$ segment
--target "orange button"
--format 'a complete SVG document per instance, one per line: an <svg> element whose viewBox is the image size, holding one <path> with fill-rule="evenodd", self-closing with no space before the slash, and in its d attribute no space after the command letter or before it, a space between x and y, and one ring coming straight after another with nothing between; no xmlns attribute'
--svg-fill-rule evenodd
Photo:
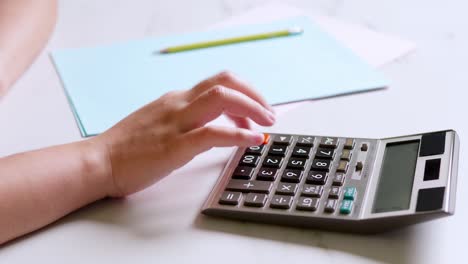
<svg viewBox="0 0 468 264"><path fill-rule="evenodd" d="M270 138L270 135L266 133L264 133L264 139L263 144L267 144Z"/></svg>

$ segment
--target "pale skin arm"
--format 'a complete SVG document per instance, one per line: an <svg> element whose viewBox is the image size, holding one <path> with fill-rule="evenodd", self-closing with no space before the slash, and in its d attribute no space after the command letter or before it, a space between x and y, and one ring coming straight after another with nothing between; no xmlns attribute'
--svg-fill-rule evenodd
<svg viewBox="0 0 468 264"><path fill-rule="evenodd" d="M65 145L13 155L0 159L0 244L40 228L87 204L105 197L122 197L139 191L153 184L188 162L195 156L214 147L260 145L263 141L263 134L248 130L250 119L261 125L270 126L276 121L271 107L249 86L228 73L222 73L200 83L190 90L173 92L165 95L135 112L104 133L91 139ZM206 123L216 118L224 113L236 123L238 127L222 127L206 126Z"/></svg>
<svg viewBox="0 0 468 264"><path fill-rule="evenodd" d="M56 0L0 0L0 98L7 92L9 88L27 68L45 45L53 29L56 19L57 5Z"/></svg>

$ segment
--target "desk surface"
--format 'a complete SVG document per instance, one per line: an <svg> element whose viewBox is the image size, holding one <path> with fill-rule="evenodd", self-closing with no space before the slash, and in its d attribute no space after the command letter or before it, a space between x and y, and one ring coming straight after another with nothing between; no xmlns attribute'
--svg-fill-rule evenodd
<svg viewBox="0 0 468 264"><path fill-rule="evenodd" d="M465 224L468 219L468 186L463 175L468 169L466 163L460 162L456 215L375 236L361 236L221 220L200 216L199 209L212 187L232 149L215 149L200 156L156 185L124 200L110 200L99 202L78 211L42 230L7 245L0 252L0 263L38 262L59 263L107 262L120 263L136 262L167 263L262 263L268 261L343 263L368 263L381 262L404 263L446 263L464 258L464 243L468 234ZM418 51L381 69L392 81L391 88L387 90L308 103L280 118L273 131L298 133L366 137L387 137L450 128L457 130L462 142L460 161L466 160L463 144L468 137L468 123L466 119L468 93L465 88L467 84L468 38L466 19L467 1L458 0L446 5L421 0L413 1L398 0L385 2L366 0L348 2L323 0L319 1L288 1L313 12L363 24L379 31L392 33L417 42ZM67 0L61 2L59 23L47 50L58 48L88 46L147 36L201 29L233 14L268 1L215 1L154 1L150 0L118 1ZM80 136L65 96L45 52L0 103L0 156L36 148L78 140ZM302 122L303 118L312 122Z"/></svg>

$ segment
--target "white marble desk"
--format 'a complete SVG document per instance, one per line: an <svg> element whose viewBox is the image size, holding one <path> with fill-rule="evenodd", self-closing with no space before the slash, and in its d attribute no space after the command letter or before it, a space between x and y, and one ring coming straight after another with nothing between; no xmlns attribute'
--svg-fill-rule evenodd
<svg viewBox="0 0 468 264"><path fill-rule="evenodd" d="M368 137L386 137L449 128L457 130L462 141L461 150L456 215L450 217L375 236L361 236L221 220L200 216L199 209L219 174L231 150L227 149L216 149L200 156L155 186L121 201L110 200L97 203L82 209L42 230L8 244L0 250L1 263L235 263L362 263L386 262L397 263L465 263L466 223L468 219L468 183L464 177L468 169L464 142L468 140L467 99L468 37L466 12L468 5L466 1L456 0L446 3L418 0L373 1L369 0L343 1L321 1L294 0L286 1L315 13L328 15L363 24L373 29L398 35L417 42L418 51L382 69L392 82L391 88L383 91L312 102L279 119L274 131ZM139 0L133 1L89 0L61 1L59 22L48 49L88 46L147 36L201 29L230 15L269 1L234 0L166 1ZM78 140L80 135L52 65L45 52L0 104L0 155ZM360 114L348 116L352 109L356 109Z"/></svg>

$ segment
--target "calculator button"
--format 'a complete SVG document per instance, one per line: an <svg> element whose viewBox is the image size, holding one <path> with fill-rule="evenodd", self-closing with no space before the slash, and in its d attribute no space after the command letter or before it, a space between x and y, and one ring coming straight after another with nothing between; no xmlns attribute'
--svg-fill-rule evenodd
<svg viewBox="0 0 468 264"><path fill-rule="evenodd" d="M301 195L304 196L317 197L317 198L321 197L321 196L323 192L323 186L317 185L311 185L305 184L303 187Z"/></svg>
<svg viewBox="0 0 468 264"><path fill-rule="evenodd" d="M316 153L316 157L318 158L325 159L332 159L334 158L335 150L333 149L322 148L318 148Z"/></svg>
<svg viewBox="0 0 468 264"><path fill-rule="evenodd" d="M353 201L349 200L343 200L340 208L340 214L350 214L352 210L353 205Z"/></svg>
<svg viewBox="0 0 468 264"><path fill-rule="evenodd" d="M269 193L272 186L272 183L264 181L258 181L252 180L254 181L232 179L234 180L229 181L228 185L226 186L226 190L233 191L243 192L245 193L252 192L265 193Z"/></svg>
<svg viewBox="0 0 468 264"><path fill-rule="evenodd" d="M297 188L297 184L293 183L279 183L276 190L276 194L289 195L294 195L296 192Z"/></svg>
<svg viewBox="0 0 468 264"><path fill-rule="evenodd" d="M336 173L333 179L332 185L335 186L342 186L344 183L345 179L345 175L342 173Z"/></svg>
<svg viewBox="0 0 468 264"><path fill-rule="evenodd" d="M268 144L268 143L270 139L270 135L266 133L264 133L264 138L263 143L264 145Z"/></svg>
<svg viewBox="0 0 468 264"><path fill-rule="evenodd" d="M254 168L250 167L238 166L235 170L232 177L234 179L245 179L247 180L251 178L253 174L254 170Z"/></svg>
<svg viewBox="0 0 468 264"><path fill-rule="evenodd" d="M293 157L289 159L287 166L289 168L298 169L303 170L305 166L307 160L302 158L295 158Z"/></svg>
<svg viewBox="0 0 468 264"><path fill-rule="evenodd" d="M354 187L346 187L344 191L344 195L343 199L346 200L355 200L357 192L357 189Z"/></svg>
<svg viewBox="0 0 468 264"><path fill-rule="evenodd" d="M285 169L283 173L281 179L282 182L288 182L299 183L302 177L304 171L298 170Z"/></svg>
<svg viewBox="0 0 468 264"><path fill-rule="evenodd" d="M295 146L297 147L294 147L292 154L293 157L303 157L307 158L309 154L311 148L309 147Z"/></svg>
<svg viewBox="0 0 468 264"><path fill-rule="evenodd" d="M366 151L368 150L368 145L365 143L364 142L361 146L361 151L365 152Z"/></svg>
<svg viewBox="0 0 468 264"><path fill-rule="evenodd" d="M267 195L266 194L254 193L250 193L248 194L247 194L244 200L244 206L257 207L263 207L265 204L267 199Z"/></svg>
<svg viewBox="0 0 468 264"><path fill-rule="evenodd" d="M318 159L314 159L312 163L311 169L313 170L328 171L329 171L331 163L331 161L330 160Z"/></svg>
<svg viewBox="0 0 468 264"><path fill-rule="evenodd" d="M273 144L282 145L289 145L291 143L292 137L293 136L283 135L275 135L273 140Z"/></svg>
<svg viewBox="0 0 468 264"><path fill-rule="evenodd" d="M240 162L241 165L254 167L258 165L260 158L260 156L250 154L246 154L242 156Z"/></svg>
<svg viewBox="0 0 468 264"><path fill-rule="evenodd" d="M261 145L257 146L251 146L247 148L245 152L246 154L261 155L264 149L265 145Z"/></svg>
<svg viewBox="0 0 468 264"><path fill-rule="evenodd" d="M268 167L279 168L281 166L283 159L284 158L278 157L270 156L266 156L263 162L263 166Z"/></svg>
<svg viewBox="0 0 468 264"><path fill-rule="evenodd" d="M339 138L333 137L323 137L320 142L320 147L329 148L335 148L337 147L338 139Z"/></svg>
<svg viewBox="0 0 468 264"><path fill-rule="evenodd" d="M293 196L275 195L274 195L270 203L270 207L273 208L285 209L289 209L293 200Z"/></svg>
<svg viewBox="0 0 468 264"><path fill-rule="evenodd" d="M269 155L279 156L283 156L284 157L287 151L287 146L277 145L272 145L269 150Z"/></svg>
<svg viewBox="0 0 468 264"><path fill-rule="evenodd" d="M341 188L336 186L335 186L331 187L331 188L329 192L329 198L331 198L338 199L341 193Z"/></svg>
<svg viewBox="0 0 468 264"><path fill-rule="evenodd" d="M239 202L241 197L241 193L239 192L233 192L225 191L221 196L220 200L219 201L220 204L231 205L237 205Z"/></svg>
<svg viewBox="0 0 468 264"><path fill-rule="evenodd" d="M271 168L267 168L263 167L258 171L256 179L258 180L267 181L273 181L276 179L277 169Z"/></svg>
<svg viewBox="0 0 468 264"><path fill-rule="evenodd" d="M363 168L363 163L360 161L359 160L356 164L355 170L358 171L362 170Z"/></svg>
<svg viewBox="0 0 468 264"><path fill-rule="evenodd" d="M335 212L337 204L337 201L339 200L333 199L328 199L326 202L324 210L326 212L331 213Z"/></svg>
<svg viewBox="0 0 468 264"><path fill-rule="evenodd" d="M341 154L340 159L343 160L350 161L352 154L351 150L345 149L344 148Z"/></svg>
<svg viewBox="0 0 468 264"><path fill-rule="evenodd" d="M314 138L315 137L307 136L299 136L296 144L297 146L301 146L312 147L313 146Z"/></svg>
<svg viewBox="0 0 468 264"><path fill-rule="evenodd" d="M353 149L355 144L355 140L351 138L347 138L345 141L344 145L344 149L349 149L347 150Z"/></svg>
<svg viewBox="0 0 468 264"><path fill-rule="evenodd" d="M346 173L348 166L348 162L343 160L341 160L338 165L337 170L337 172L342 172Z"/></svg>
<svg viewBox="0 0 468 264"><path fill-rule="evenodd" d="M306 183L312 184L323 185L324 185L327 180L328 176L328 173L324 172L314 171L310 171L306 179Z"/></svg>
<svg viewBox="0 0 468 264"><path fill-rule="evenodd" d="M296 205L296 209L301 210L313 211L317 210L319 203L319 199L317 198L301 197L300 196Z"/></svg>

